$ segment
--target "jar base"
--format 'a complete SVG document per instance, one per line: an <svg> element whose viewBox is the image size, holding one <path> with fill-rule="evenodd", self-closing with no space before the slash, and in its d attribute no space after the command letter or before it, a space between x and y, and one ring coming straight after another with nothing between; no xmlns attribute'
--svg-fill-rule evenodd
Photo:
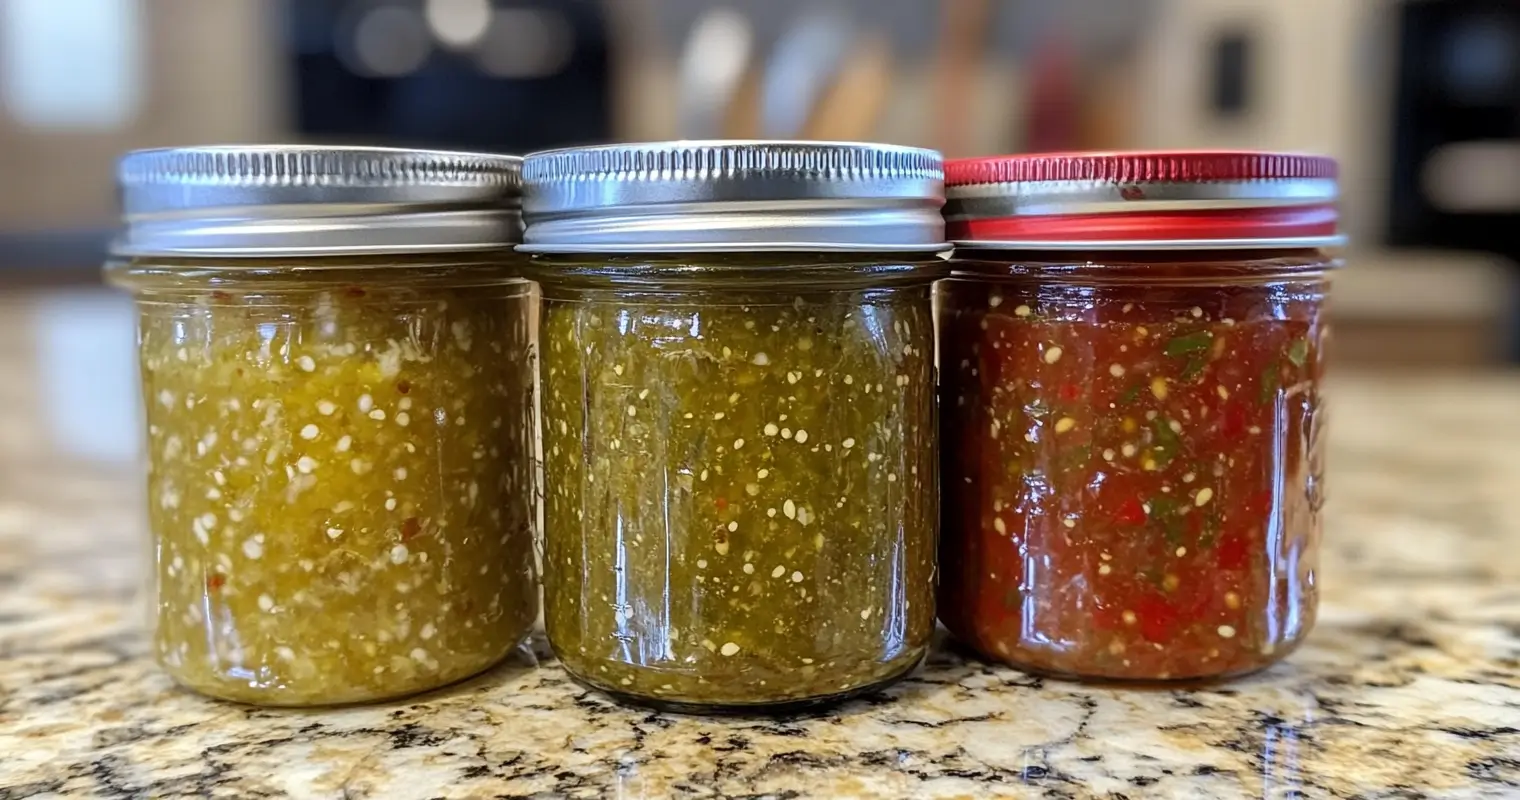
<svg viewBox="0 0 1520 800"><path fill-rule="evenodd" d="M445 677L441 680L399 689L392 692L378 692L324 700L294 698L287 693L282 697L259 697L270 692L219 682L204 684L193 683L160 664L160 669L181 689L212 700L261 708L286 709L335 709L395 702L450 689L521 660L524 666L535 666L539 662L531 649L531 636L525 635L517 644L483 664L465 669Z"/></svg>
<svg viewBox="0 0 1520 800"><path fill-rule="evenodd" d="M903 669L885 678L844 691L814 697L759 703L711 703L670 700L631 693L606 686L567 671L573 681L583 687L605 695L620 705L639 707L667 713L704 716L748 716L765 717L817 713L887 688L908 677L926 659L927 653L922 653Z"/></svg>
<svg viewBox="0 0 1520 800"><path fill-rule="evenodd" d="M1136 690L1152 689L1169 690L1191 687L1204 687L1247 677L1264 671L1286 660L1302 644L1302 637L1279 647L1271 660L1255 665L1209 674L1197 674L1161 677L1147 677L1086 674L993 654L990 650L973 645L957 637L951 636L951 647L966 656L983 662L1006 666L1035 677L1059 681Z"/></svg>

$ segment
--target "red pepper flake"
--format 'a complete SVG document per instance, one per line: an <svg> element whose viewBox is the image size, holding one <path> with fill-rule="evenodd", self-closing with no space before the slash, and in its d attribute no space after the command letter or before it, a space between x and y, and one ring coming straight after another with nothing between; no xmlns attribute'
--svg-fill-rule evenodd
<svg viewBox="0 0 1520 800"><path fill-rule="evenodd" d="M363 298L367 293L362 288L355 286L349 288L344 292L348 297L355 298Z"/></svg>
<svg viewBox="0 0 1520 800"><path fill-rule="evenodd" d="M1141 634L1148 641L1155 643L1162 643L1170 639L1178 621L1178 611L1164 599L1155 595L1147 595L1138 601L1136 611Z"/></svg>
<svg viewBox="0 0 1520 800"><path fill-rule="evenodd" d="M405 379L400 379L396 384L396 388L398 392L404 395L409 393L411 389L411 385L409 381Z"/></svg>
<svg viewBox="0 0 1520 800"><path fill-rule="evenodd" d="M211 573L205 577L205 587L208 592L220 590L226 583L226 576L219 573Z"/></svg>
<svg viewBox="0 0 1520 800"><path fill-rule="evenodd" d="M415 517L408 517L403 522L401 528L401 538L403 542L409 541L420 535L421 527L419 520Z"/></svg>
<svg viewBox="0 0 1520 800"><path fill-rule="evenodd" d="M1135 498L1129 498L1119 507L1114 519L1121 524L1134 525L1142 525L1146 520L1146 512L1140 501Z"/></svg>
<svg viewBox="0 0 1520 800"><path fill-rule="evenodd" d="M225 302L231 300L231 294L227 292L219 290L215 290L210 293L212 299L218 302Z"/></svg>
<svg viewBox="0 0 1520 800"><path fill-rule="evenodd" d="M715 499L715 505L718 511L725 511L729 504L726 498L720 497Z"/></svg>
<svg viewBox="0 0 1520 800"><path fill-rule="evenodd" d="M1080 399L1082 393L1080 387L1074 383L1066 383L1061 386L1058 391L1058 395L1061 400L1065 402L1074 402Z"/></svg>
<svg viewBox="0 0 1520 800"><path fill-rule="evenodd" d="M1245 412L1244 405L1238 401L1231 401L1225 405L1222 414L1220 429L1222 435L1229 438L1235 438L1241 436L1246 428Z"/></svg>

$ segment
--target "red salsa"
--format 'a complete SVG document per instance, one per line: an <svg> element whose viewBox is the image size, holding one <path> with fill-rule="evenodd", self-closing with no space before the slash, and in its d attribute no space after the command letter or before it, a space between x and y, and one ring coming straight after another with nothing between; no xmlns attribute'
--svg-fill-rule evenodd
<svg viewBox="0 0 1520 800"><path fill-rule="evenodd" d="M1222 676L1256 670L1287 655L1313 625L1322 486L1320 381L1325 327L1320 318L1329 260L1314 250L1289 252L1031 255L983 253L957 263L957 277L943 283L940 310L944 510L939 616L958 637L989 656L1035 670L1079 677L1156 680Z"/></svg>

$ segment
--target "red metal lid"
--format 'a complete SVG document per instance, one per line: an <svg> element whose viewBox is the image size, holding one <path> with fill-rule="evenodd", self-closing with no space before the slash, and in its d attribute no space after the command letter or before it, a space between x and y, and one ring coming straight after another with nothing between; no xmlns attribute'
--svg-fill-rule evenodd
<svg viewBox="0 0 1520 800"><path fill-rule="evenodd" d="M1030 249L1162 249L1323 247L1339 245L1337 163L1329 157L1286 153L1201 151L1197 152L1054 153L957 160L946 164L947 204L945 210L950 237L958 246Z"/></svg>

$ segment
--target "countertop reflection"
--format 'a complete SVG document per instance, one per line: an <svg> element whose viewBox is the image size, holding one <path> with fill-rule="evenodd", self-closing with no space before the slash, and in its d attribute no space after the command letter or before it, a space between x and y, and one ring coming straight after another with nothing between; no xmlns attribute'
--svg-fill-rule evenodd
<svg viewBox="0 0 1520 800"><path fill-rule="evenodd" d="M622 709L570 682L542 645L469 684L400 704L314 712L269 711L208 701L175 689L145 657L137 586L148 550L140 512L131 306L116 295L89 293L0 297L0 754L0 795L433 797L437 796L644 797L1520 797L1520 386L1520 376L1391 380L1344 374L1333 384L1329 506L1321 620L1306 646L1285 663L1248 679L1221 685L1130 691L1045 680L977 661L943 642L923 669L898 687L824 714L790 719L715 720Z"/></svg>

